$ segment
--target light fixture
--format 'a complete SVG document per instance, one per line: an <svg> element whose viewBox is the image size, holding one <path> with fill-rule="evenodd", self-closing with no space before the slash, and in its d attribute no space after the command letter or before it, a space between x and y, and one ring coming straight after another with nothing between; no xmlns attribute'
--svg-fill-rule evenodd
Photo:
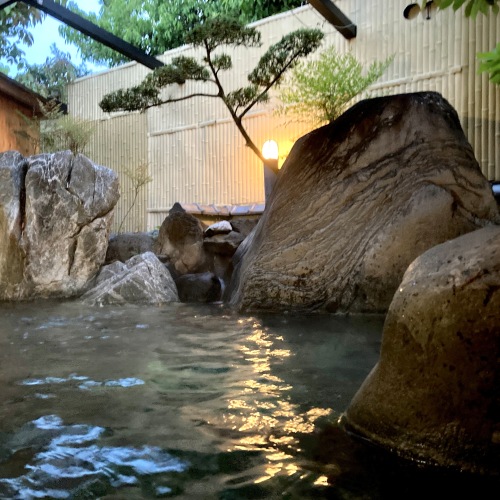
<svg viewBox="0 0 500 500"><path fill-rule="evenodd" d="M412 3L407 6L403 11L403 15L407 20L411 20L417 17L420 12L424 15L426 20L431 20L431 13L437 9L435 2L431 0L426 2L424 9L422 10L419 3Z"/></svg>
<svg viewBox="0 0 500 500"><path fill-rule="evenodd" d="M263 144L262 151L262 155L264 159L263 165L264 169L264 176L265 198L266 202L267 202L276 181L278 170L278 162L279 154L277 141L269 140Z"/></svg>
<svg viewBox="0 0 500 500"><path fill-rule="evenodd" d="M437 7L433 0L426 2L425 8L426 16L426 20L430 20L431 18L431 12L434 12L437 8Z"/></svg>
<svg viewBox="0 0 500 500"><path fill-rule="evenodd" d="M276 141L272 140L267 140L263 145L262 150L262 154L265 160L278 160L278 145Z"/></svg>

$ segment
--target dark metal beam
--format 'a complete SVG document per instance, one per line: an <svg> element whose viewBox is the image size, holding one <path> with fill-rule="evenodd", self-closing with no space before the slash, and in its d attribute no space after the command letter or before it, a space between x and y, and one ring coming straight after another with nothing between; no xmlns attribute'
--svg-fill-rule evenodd
<svg viewBox="0 0 500 500"><path fill-rule="evenodd" d="M356 37L357 31L357 26L345 16L342 11L335 6L331 0L309 0L309 4L313 7L328 21L347 39L351 39Z"/></svg>
<svg viewBox="0 0 500 500"><path fill-rule="evenodd" d="M39 9L44 12L99 42L119 52L127 57L140 63L151 69L155 69L164 65L164 63L154 57L147 54L141 50L109 32L51 0L20 0L26 4ZM13 2L13 0L0 0L0 10Z"/></svg>
<svg viewBox="0 0 500 500"><path fill-rule="evenodd" d="M16 0L0 0L0 10L1 10L5 7L18 1Z"/></svg>

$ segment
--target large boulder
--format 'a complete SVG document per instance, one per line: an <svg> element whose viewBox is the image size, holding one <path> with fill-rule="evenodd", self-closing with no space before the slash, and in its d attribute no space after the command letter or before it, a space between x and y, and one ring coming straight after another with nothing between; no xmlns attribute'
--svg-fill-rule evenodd
<svg viewBox="0 0 500 500"><path fill-rule="evenodd" d="M283 167L259 224L240 246L233 259L235 267L227 294L232 305L241 310L307 310L318 309L347 312L382 312L386 311L408 265L418 256L431 247L499 220L498 208L487 180L482 173L462 129L456 112L442 96L432 91L371 99L359 102L335 121L306 135L297 141Z"/></svg>
<svg viewBox="0 0 500 500"><path fill-rule="evenodd" d="M430 249L410 265L394 297L386 318L379 361L356 394L345 413L346 426L354 433L410 459L460 470L500 475L500 226L481 229Z"/></svg>
<svg viewBox="0 0 500 500"><path fill-rule="evenodd" d="M25 221L24 195L25 191L24 183L27 169L27 161L20 153L13 151L0 154L0 299L10 298L15 295L24 278L25 254L22 244L22 237Z"/></svg>
<svg viewBox="0 0 500 500"><path fill-rule="evenodd" d="M100 305L133 303L146 304L160 304L179 301L177 288L172 277L166 268L152 252L146 252L131 258L124 263L116 261L109 265L103 266L95 281L95 285L80 297L83 302L90 305Z"/></svg>
<svg viewBox="0 0 500 500"><path fill-rule="evenodd" d="M0 300L8 300L41 297L68 297L79 294L98 271L105 258L113 209L119 197L118 177L112 170L95 164L82 155L74 155L69 151L34 156L26 158L13 150L0 155Z"/></svg>
<svg viewBox="0 0 500 500"><path fill-rule="evenodd" d="M204 272L209 269L209 262L203 246L204 234L205 227L198 219L184 210L179 204L175 204L173 208L165 219L160 227L158 237L153 247L154 253L167 262L173 275L178 276L185 274Z"/></svg>

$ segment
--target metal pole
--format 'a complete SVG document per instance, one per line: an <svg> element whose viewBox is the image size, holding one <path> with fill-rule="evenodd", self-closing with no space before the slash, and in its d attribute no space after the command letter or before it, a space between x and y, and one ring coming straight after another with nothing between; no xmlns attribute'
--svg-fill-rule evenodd
<svg viewBox="0 0 500 500"><path fill-rule="evenodd" d="M263 164L264 172L265 201L267 203L275 184L277 178L278 170L278 159L266 159Z"/></svg>

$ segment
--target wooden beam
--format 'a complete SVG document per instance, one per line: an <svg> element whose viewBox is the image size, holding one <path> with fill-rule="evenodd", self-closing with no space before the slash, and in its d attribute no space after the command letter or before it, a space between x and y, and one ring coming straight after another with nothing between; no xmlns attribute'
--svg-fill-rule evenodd
<svg viewBox="0 0 500 500"><path fill-rule="evenodd" d="M40 95L32 91L23 85L0 72L0 94L8 97L14 101L26 107L32 108L37 114L41 114L39 103L39 101L43 103L47 102L47 99Z"/></svg>
<svg viewBox="0 0 500 500"><path fill-rule="evenodd" d="M328 21L347 39L351 39L356 37L357 31L356 25L345 16L342 11L335 6L331 0L309 0L309 4L314 8Z"/></svg>

